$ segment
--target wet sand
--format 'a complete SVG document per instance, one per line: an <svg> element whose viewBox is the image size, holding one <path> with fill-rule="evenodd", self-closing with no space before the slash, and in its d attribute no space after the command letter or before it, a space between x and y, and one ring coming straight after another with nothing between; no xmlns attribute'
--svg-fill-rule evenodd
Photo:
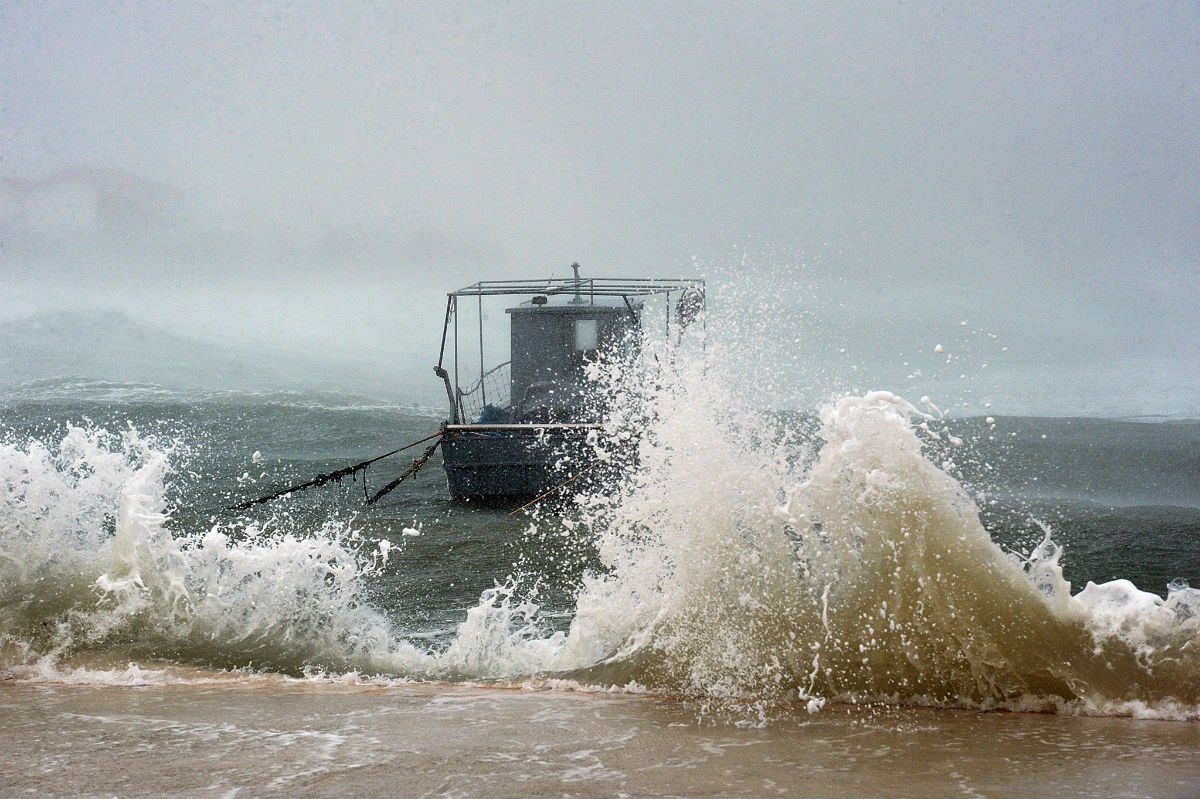
<svg viewBox="0 0 1200 799"><path fill-rule="evenodd" d="M560 691L421 684L352 685L266 678L132 687L3 682L0 691L0 796L145 797L414 797L599 796L676 797L790 796L848 797L1037 796L1057 797L1196 797L1200 783L1200 723L878 707L829 706L813 717L801 712L756 728L698 721L696 707L659 698Z"/></svg>

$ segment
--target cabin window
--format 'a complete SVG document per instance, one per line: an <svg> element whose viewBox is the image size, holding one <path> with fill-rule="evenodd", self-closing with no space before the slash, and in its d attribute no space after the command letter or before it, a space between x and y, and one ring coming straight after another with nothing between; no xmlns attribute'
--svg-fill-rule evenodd
<svg viewBox="0 0 1200 799"><path fill-rule="evenodd" d="M575 349L581 351L597 349L598 344L597 325L597 320L593 319L577 319L574 321L575 343Z"/></svg>

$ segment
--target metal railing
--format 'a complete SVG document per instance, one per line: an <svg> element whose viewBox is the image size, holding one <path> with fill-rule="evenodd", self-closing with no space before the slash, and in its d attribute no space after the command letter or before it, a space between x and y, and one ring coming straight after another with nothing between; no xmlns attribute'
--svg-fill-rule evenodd
<svg viewBox="0 0 1200 799"><path fill-rule="evenodd" d="M448 294L452 297L531 294L554 295L577 292L586 296L645 296L685 290L691 288L704 289L704 279L626 279L594 278L552 278L544 280L481 281Z"/></svg>

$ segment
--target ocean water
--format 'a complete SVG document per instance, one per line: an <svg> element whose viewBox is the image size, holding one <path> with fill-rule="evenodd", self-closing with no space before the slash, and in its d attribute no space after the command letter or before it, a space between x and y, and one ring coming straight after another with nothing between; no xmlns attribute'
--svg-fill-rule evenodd
<svg viewBox="0 0 1200 799"><path fill-rule="evenodd" d="M157 386L66 379L26 385L0 395L0 744L0 796L520 796L911 796L1194 796L1200 781L1200 590L1200 441L1200 422L1030 418L942 418L933 406L883 391L836 398L818 408L766 413L741 407L738 390L713 373L710 357L668 359L612 426L638 422L638 466L618 485L527 508L451 502L437 458L375 506L362 500L408 466L417 449L379 463L352 479L237 512L228 506L387 451L437 431L439 411L332 394L177 391Z"/></svg>

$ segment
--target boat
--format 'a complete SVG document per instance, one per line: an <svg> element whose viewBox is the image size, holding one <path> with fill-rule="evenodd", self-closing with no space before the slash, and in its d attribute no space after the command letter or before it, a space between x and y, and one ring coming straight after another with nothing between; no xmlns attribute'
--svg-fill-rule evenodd
<svg viewBox="0 0 1200 799"><path fill-rule="evenodd" d="M444 386L450 412L441 429L442 456L450 494L457 499L482 500L541 497L570 486L576 488L616 478L629 464L629 457L610 457L621 450L606 440L610 408L607 393L595 377L594 365L604 364L632 381L645 378L638 364L649 327L666 334L667 341L704 316L705 288L703 279L651 279L583 278L575 262L572 277L541 280L482 281L448 293L436 374ZM652 309L656 315L652 323L645 317ZM631 440L627 430L620 440Z"/></svg>

